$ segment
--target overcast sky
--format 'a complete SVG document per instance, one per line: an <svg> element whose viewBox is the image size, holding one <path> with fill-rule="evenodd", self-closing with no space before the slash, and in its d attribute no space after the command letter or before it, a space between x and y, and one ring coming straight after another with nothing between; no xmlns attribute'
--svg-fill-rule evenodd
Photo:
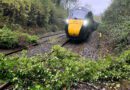
<svg viewBox="0 0 130 90"><path fill-rule="evenodd" d="M79 0L82 5L83 5L87 4L91 6L92 10L95 15L99 15L104 12L107 8L109 5L110 7L111 1L112 0Z"/></svg>

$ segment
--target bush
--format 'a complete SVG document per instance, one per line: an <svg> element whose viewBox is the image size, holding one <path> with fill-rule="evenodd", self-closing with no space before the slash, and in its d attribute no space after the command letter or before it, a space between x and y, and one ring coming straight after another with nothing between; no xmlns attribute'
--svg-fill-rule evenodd
<svg viewBox="0 0 130 90"><path fill-rule="evenodd" d="M62 7L58 6L57 6L50 0L1 0L0 5L0 21L2 21L0 26L2 26L2 22L4 26L6 24L12 25L13 24L18 24L25 27L45 27L46 29L48 28L48 24L53 25L59 26L57 25L60 24L56 22L60 21L56 18L63 18L65 16L66 12ZM62 28L61 26L58 28Z"/></svg>
<svg viewBox="0 0 130 90"><path fill-rule="evenodd" d="M102 18L102 20L103 26L102 24L100 28L99 28L101 32L107 35L108 40L113 47L117 52L121 51L127 44L128 42L127 38L130 32L130 11L129 13L130 5L130 1L128 0L123 0L125 1L119 0L113 0L112 5L108 8Z"/></svg>
<svg viewBox="0 0 130 90"><path fill-rule="evenodd" d="M40 89L55 90L59 90L65 87L68 89L74 84L76 84L80 81L81 82L88 82L92 83L101 82L109 82L118 81L126 79L126 80L130 79L130 62L129 64L130 58L130 51L123 53L120 57L116 58L109 57L97 61L93 61L89 59L85 59L65 49L60 47L61 46L54 46L53 51L52 49L53 52L49 54L31 57L28 58L24 53L21 57L14 56L16 57L4 57L4 55L0 55L0 80L13 82L12 83L14 84L13 88L16 89Z"/></svg>
<svg viewBox="0 0 130 90"><path fill-rule="evenodd" d="M38 37L34 35L30 35L26 33L21 33L21 36L20 34L19 38L23 37L24 38L24 42L27 42L29 44L36 43L38 39ZM19 33L21 32L17 32L17 36Z"/></svg>
<svg viewBox="0 0 130 90"><path fill-rule="evenodd" d="M23 33L19 32L15 32L5 26L5 28L4 26L1 30L0 28L0 48L15 48L19 46L20 45L29 44L38 42L37 41L38 37L37 37L33 35L33 36ZM22 43L24 44L19 44Z"/></svg>
<svg viewBox="0 0 130 90"><path fill-rule="evenodd" d="M113 24L117 24L122 23L125 21L129 21L130 19L129 15L130 16L129 8L130 10L130 4L129 6L130 2L129 0L123 0L125 1L119 0L113 0L111 5L108 9L107 11L106 9L106 11L102 19L103 19L103 22L112 26Z"/></svg>
<svg viewBox="0 0 130 90"><path fill-rule="evenodd" d="M3 48L13 48L17 46L18 46L18 36L8 28L7 27L3 27L5 28L0 29L0 47Z"/></svg>

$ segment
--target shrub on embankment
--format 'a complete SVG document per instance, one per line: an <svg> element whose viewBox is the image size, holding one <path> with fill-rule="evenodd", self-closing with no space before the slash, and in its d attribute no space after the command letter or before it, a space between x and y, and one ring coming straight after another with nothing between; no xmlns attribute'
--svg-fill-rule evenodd
<svg viewBox="0 0 130 90"><path fill-rule="evenodd" d="M66 11L60 6L54 3L53 1L49 0L0 0L0 34L1 32L0 39L0 48L13 48L19 46L17 45L25 44L29 43L36 42L37 38L34 36L29 36L28 34L24 34L26 33L33 34L39 34L39 33L43 35L44 33L45 32L61 30L63 30L64 27L63 26L62 20L65 15L66 15ZM9 28L5 30L3 29L6 29L2 27L6 26ZM23 31L24 33L22 33ZM19 33L19 37L18 35Z"/></svg>
<svg viewBox="0 0 130 90"><path fill-rule="evenodd" d="M54 28L59 30L63 28L61 24L62 24L60 20L58 19L60 18L64 19L62 18L66 15L66 11L61 7L57 5L50 0L0 0L0 27L2 27L6 24L13 26L12 25L14 24L18 24L22 26L23 27L44 27L44 30L49 30L54 29Z"/></svg>
<svg viewBox="0 0 130 90"><path fill-rule="evenodd" d="M54 46L53 51L52 53L44 55L39 56L29 57L29 58L24 54L20 57L14 56L16 57L5 57L4 55L0 55L0 80L7 82L12 82L13 86L11 86L15 89L31 89L35 90L39 89L39 90L43 89L48 90L61 90L61 88L66 87L68 90L72 85L76 85L79 82L100 83L98 82L110 82L130 79L130 51L127 51L118 57L106 57L105 59L101 59L97 61L93 61L89 59L81 58L80 56L73 53L59 46Z"/></svg>
<svg viewBox="0 0 130 90"><path fill-rule="evenodd" d="M32 36L28 34L20 32L16 31L18 32L15 32L5 26L1 29L0 30L0 48L9 48L7 49L11 48L15 48L19 46L24 46L29 44L36 43L38 38L37 36L32 35Z"/></svg>
<svg viewBox="0 0 130 90"><path fill-rule="evenodd" d="M113 0L111 5L105 12L102 18L102 24L100 28L99 28L102 33L105 34L106 34L106 36L108 40L111 44L118 52L122 50L122 48L129 44L130 44L130 38L129 40L130 35L129 37L130 33L130 11L129 13L130 7L130 0Z"/></svg>

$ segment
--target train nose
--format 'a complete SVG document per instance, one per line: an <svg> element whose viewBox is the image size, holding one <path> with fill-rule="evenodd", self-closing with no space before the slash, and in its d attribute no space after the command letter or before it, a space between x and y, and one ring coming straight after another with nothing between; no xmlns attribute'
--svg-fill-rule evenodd
<svg viewBox="0 0 130 90"><path fill-rule="evenodd" d="M83 25L83 20L77 20L79 19L75 20L77 19L72 19L70 20L69 21L68 28L68 32L69 36L76 37L78 37L80 33L80 31Z"/></svg>

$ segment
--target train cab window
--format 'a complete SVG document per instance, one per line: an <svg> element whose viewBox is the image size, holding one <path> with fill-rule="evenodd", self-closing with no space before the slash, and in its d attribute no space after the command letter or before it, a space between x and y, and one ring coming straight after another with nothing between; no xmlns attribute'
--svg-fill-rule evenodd
<svg viewBox="0 0 130 90"><path fill-rule="evenodd" d="M87 11L80 8L79 9L73 10L70 12L69 17L71 19L85 19L87 15L88 12Z"/></svg>

